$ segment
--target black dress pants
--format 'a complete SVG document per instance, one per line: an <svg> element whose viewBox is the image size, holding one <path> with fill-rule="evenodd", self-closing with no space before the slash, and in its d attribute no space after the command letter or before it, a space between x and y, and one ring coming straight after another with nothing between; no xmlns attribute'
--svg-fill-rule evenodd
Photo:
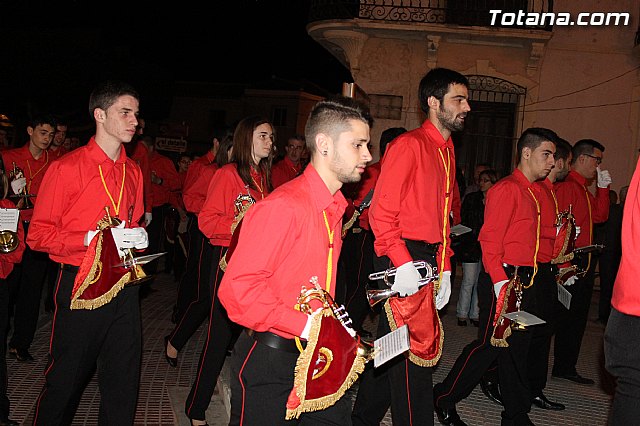
<svg viewBox="0 0 640 426"><path fill-rule="evenodd" d="M45 384L37 401L33 425L62 425L71 424L78 404L86 385L97 367L100 402L98 425L132 425L134 421L139 388L142 345L139 290L141 286L125 286L110 302L96 309L70 309L71 294L76 273L65 269L61 273L56 289L56 306L52 327L49 360L45 370Z"/></svg>

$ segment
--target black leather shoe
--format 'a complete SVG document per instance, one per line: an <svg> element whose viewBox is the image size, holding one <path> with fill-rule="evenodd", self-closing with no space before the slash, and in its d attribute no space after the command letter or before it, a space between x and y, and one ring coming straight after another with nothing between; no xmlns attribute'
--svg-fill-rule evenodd
<svg viewBox="0 0 640 426"><path fill-rule="evenodd" d="M479 320L477 320L471 319L471 323L474 325L472 326L479 327Z"/></svg>
<svg viewBox="0 0 640 426"><path fill-rule="evenodd" d="M566 374L562 375L558 374L552 374L553 377L568 380L579 384L588 385L594 385L594 380L581 376L579 373L576 372L572 374Z"/></svg>
<svg viewBox="0 0 640 426"><path fill-rule="evenodd" d="M503 405L503 402L499 386L499 384L482 378L480 381L481 390L489 399L499 405Z"/></svg>
<svg viewBox="0 0 640 426"><path fill-rule="evenodd" d="M24 349L13 348L9 348L7 353L11 356L16 358L19 362L23 362L28 363L35 361L34 360L33 356L30 354L28 350Z"/></svg>
<svg viewBox="0 0 640 426"><path fill-rule="evenodd" d="M460 326L467 326L467 324L466 319L458 319L457 321L457 325Z"/></svg>
<svg viewBox="0 0 640 426"><path fill-rule="evenodd" d="M461 426L467 426L467 424L461 420L454 406L449 409L445 409L441 408L434 404L434 409L436 413L438 419L440 423L444 425Z"/></svg>
<svg viewBox="0 0 640 426"><path fill-rule="evenodd" d="M551 410L563 410L567 407L563 404L560 403L549 401L541 391L537 396L533 397L531 401L533 406L534 405L542 409Z"/></svg>
<svg viewBox="0 0 640 426"><path fill-rule="evenodd" d="M177 357L170 357L167 353L167 349L169 342L169 335L165 336L164 341L165 345L164 346L165 350L164 355L165 353L165 358L168 364L172 367L177 367Z"/></svg>

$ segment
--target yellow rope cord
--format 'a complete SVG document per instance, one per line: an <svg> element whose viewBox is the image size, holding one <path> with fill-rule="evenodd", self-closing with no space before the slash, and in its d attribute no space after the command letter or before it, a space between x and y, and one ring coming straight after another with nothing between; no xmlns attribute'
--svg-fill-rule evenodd
<svg viewBox="0 0 640 426"><path fill-rule="evenodd" d="M108 189L100 164L99 167L99 171L103 186L111 202L115 212L117 218L119 215L120 207L122 199L126 175L126 166L123 162L123 176L117 205Z"/></svg>
<svg viewBox="0 0 640 426"><path fill-rule="evenodd" d="M327 264L327 273L325 289L328 293L330 293L332 273L332 261L333 249L334 235L334 231L330 229L330 226L328 222L327 216L325 211L323 209L323 216L325 225L328 233L329 241L329 248Z"/></svg>
<svg viewBox="0 0 640 426"><path fill-rule="evenodd" d="M589 196L588 191L586 187L584 187L588 208L589 218L589 245L593 244L592 243L593 230L592 209ZM588 261L587 266L585 270L585 275L588 271L590 266L591 257L591 253L588 253Z"/></svg>
<svg viewBox="0 0 640 426"><path fill-rule="evenodd" d="M534 200L536 204L537 217L536 232L536 243L533 261L533 273L530 282L528 286L523 286L523 288L528 288L532 286L538 269L537 266L537 257L539 249L540 233L540 222L541 212L539 203L530 187L527 189Z"/></svg>
<svg viewBox="0 0 640 426"><path fill-rule="evenodd" d="M447 243L447 228L449 216L448 213L448 208L450 196L450 166L451 168L449 148L446 149L447 155L446 163L441 148L437 148L440 155L446 176L445 197L445 201L443 211L443 219L442 238L443 242L441 256L438 286L437 284L436 293L439 289L439 284L444 272Z"/></svg>

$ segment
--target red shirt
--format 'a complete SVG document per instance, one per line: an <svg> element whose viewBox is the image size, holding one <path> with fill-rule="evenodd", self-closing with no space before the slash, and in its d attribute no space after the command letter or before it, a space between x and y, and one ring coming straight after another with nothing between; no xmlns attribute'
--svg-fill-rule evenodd
<svg viewBox="0 0 640 426"><path fill-rule="evenodd" d="M289 158L286 155L283 159L273 165L271 169L271 175L272 185L274 189L279 186L287 182L300 175L302 169L302 165L295 166Z"/></svg>
<svg viewBox="0 0 640 426"><path fill-rule="evenodd" d="M238 175L236 163L230 163L218 169L214 175L209 185L206 198L198 217L199 228L210 241L212 245L228 247L232 236L231 227L237 213L234 202L240 195L250 194L257 202L268 195L268 190L265 184L265 180L252 168L252 176L258 183L262 182L263 193L247 186Z"/></svg>
<svg viewBox="0 0 640 426"><path fill-rule="evenodd" d="M152 174L155 174L158 178L162 179L162 184L151 183L152 199L152 207L156 207L171 203L173 197L172 192L181 190L180 178L172 160L154 150L149 157L149 166Z"/></svg>
<svg viewBox="0 0 640 426"><path fill-rule="evenodd" d="M38 198L39 190L45 174L53 159L50 160L48 150L43 151L39 159L35 160L29 149L29 142L22 147L3 151L2 155L4 163L5 171L8 177L13 167L13 162L15 162L17 167L22 170L27 182L27 190L28 194L36 195L36 197L31 197L30 200L35 207ZM33 214L33 209L25 209L20 212L20 219L24 221L29 221Z"/></svg>
<svg viewBox="0 0 640 426"><path fill-rule="evenodd" d="M59 158L68 152L66 148L65 147L61 145L55 150L51 149L51 147L49 147L48 152L49 152L51 161L52 161Z"/></svg>
<svg viewBox="0 0 640 426"><path fill-rule="evenodd" d="M512 174L500 180L486 192L484 222L478 238L481 246L484 268L491 276L493 283L508 279L503 267L503 263L520 266L534 266L536 260L536 240L538 221L538 211L536 200L540 205L541 194L539 185L533 185L519 169L515 169Z"/></svg>
<svg viewBox="0 0 640 426"><path fill-rule="evenodd" d="M583 247L592 244L593 240L593 224L603 222L607 220L609 212L609 188L597 188L596 197L588 190L586 183L586 179L578 173L571 170L564 181L555 183L555 189L558 202L558 207L559 211L566 211L572 204L572 211L575 219L576 225L580 227L580 233L575 243L576 248Z"/></svg>
<svg viewBox="0 0 640 426"><path fill-rule="evenodd" d="M557 216L557 202L552 182L547 177L543 180L534 182L534 186L538 187L540 195L538 199L541 211L541 228L539 248L537 259L539 263L549 263L553 258L553 254L557 230L555 224Z"/></svg>
<svg viewBox="0 0 640 426"><path fill-rule="evenodd" d="M198 215L206 198L208 188L215 172L218 168L212 152L208 150L207 154L193 161L187 172L183 186L182 196L185 208L187 211Z"/></svg>
<svg viewBox="0 0 640 426"><path fill-rule="evenodd" d="M640 285L638 285L638 277L640 277L640 226L640 199L639 195L640 181L640 160L637 165L629 186L624 208L622 226L622 258L613 289L612 306L617 310L627 315L640 316Z"/></svg>
<svg viewBox="0 0 640 426"><path fill-rule="evenodd" d="M269 331L286 338L300 335L309 316L294 309L302 287L311 288L310 278L316 276L321 287L326 289L330 240L327 225L333 234L333 247L329 293L334 296L335 292L337 264L341 248L341 219L347 203L340 190L333 196L312 165L308 165L302 175L277 189L268 197L252 206L244 217L239 240L220 285L218 295L231 320L245 327L258 331ZM322 213L326 212L327 224Z"/></svg>
<svg viewBox="0 0 640 426"><path fill-rule="evenodd" d="M12 271L15 264L20 263L25 249L24 236L24 228L21 220L18 220L17 237L19 242L17 248L12 252L0 254L0 278L4 279L7 278ZM0 199L0 208L9 209L15 209L16 207L12 201L8 199ZM19 214L23 214L21 210Z"/></svg>
<svg viewBox="0 0 640 426"><path fill-rule="evenodd" d="M98 221L105 216L105 206L109 206L110 214L127 221L126 227L136 227L144 212L143 197L143 179L141 170L134 160L127 157L123 146L118 161L111 160L98 145L93 136L87 145L76 149L51 164L39 194L39 201L35 208L28 233L27 242L33 250L48 252L52 261L79 266L87 249L84 245L84 237L88 231L96 229ZM117 205L121 188L123 188L119 212L117 216L113 204ZM100 167L104 178L104 185L100 173ZM113 199L114 203L110 200L109 193ZM129 216L133 219L130 225Z"/></svg>
<svg viewBox="0 0 640 426"><path fill-rule="evenodd" d="M396 267L412 260L402 238L432 243L442 243L438 255L438 265L440 272L451 271L450 257L453 253L450 247L450 215L455 184L455 159L453 145L451 138L445 141L432 123L427 119L420 128L401 134L389 144L384 155L380 174L377 183L369 213L369 220L375 236L375 251L378 256L387 255Z"/></svg>
<svg viewBox="0 0 640 426"><path fill-rule="evenodd" d="M135 144L132 155L129 157L138 163L143 175L144 189L144 200L145 212L152 212L153 200L151 186L151 172L149 162L149 156L147 147L140 141L135 142L129 142Z"/></svg>

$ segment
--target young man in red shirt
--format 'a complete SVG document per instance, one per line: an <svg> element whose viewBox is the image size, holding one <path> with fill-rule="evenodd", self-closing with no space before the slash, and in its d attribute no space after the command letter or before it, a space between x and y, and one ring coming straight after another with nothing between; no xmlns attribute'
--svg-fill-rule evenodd
<svg viewBox="0 0 640 426"><path fill-rule="evenodd" d="M289 139L285 148L286 153L285 157L273 165L271 171L271 176L273 188L275 188L289 181L298 176L302 172L303 166L301 162L301 155L304 149L305 141L305 137L302 135L294 135Z"/></svg>
<svg viewBox="0 0 640 426"><path fill-rule="evenodd" d="M288 396L294 386L294 371L299 354L295 339L308 340L312 316L295 309L303 286L310 288L309 279L315 276L325 291L334 297L337 263L341 248L340 234L346 201L340 190L344 183L359 181L371 156L367 147L369 140L369 118L359 106L348 99L320 101L312 111L306 125L305 136L312 160L301 176L279 187L268 197L252 206L245 216L238 242L219 289L219 297L231 320L246 328L249 333L240 333L232 355L232 404L230 425L286 425L292 423L285 420ZM301 414L300 421L310 424L345 425L351 409L350 399L343 397L325 409Z"/></svg>
<svg viewBox="0 0 640 426"><path fill-rule="evenodd" d="M100 252L117 250L119 258L126 249L145 249L149 243L146 231L137 225L144 214L142 173L135 161L127 157L123 144L130 142L135 132L139 107L139 94L126 83L111 81L98 85L90 96L89 111L96 123L96 133L85 146L78 148L52 163L43 182L26 243L35 250L46 252L52 260L60 264L49 352L49 360L45 373L45 383L35 410L34 425L70 424L83 389L97 366L101 399L98 424L133 425L137 400L142 350L142 334L140 316L139 285L111 286L111 266L103 265L110 273L100 274L89 294L104 281L108 293L94 299L99 306L85 308L71 305L84 285L99 268L91 249L98 247L97 241L103 241ZM121 226L110 228L113 239L103 239L97 229L108 217L121 221ZM75 285L77 275L81 279L79 287Z"/></svg>
<svg viewBox="0 0 640 426"><path fill-rule="evenodd" d="M531 405L527 372L528 352L532 337L532 331L514 331L506 337L507 345L491 342L500 336L494 336L494 321L498 300L504 287L514 276L516 269L523 285L520 309L544 318L542 309L550 302L538 292L545 283L554 281L553 269L549 263L539 264L539 251L540 239L544 234L543 224L540 219L541 211L541 188L533 183L545 178L554 166L554 159L556 134L548 129L530 128L523 133L517 143L517 167L511 174L497 182L486 194L484 223L479 236L482 251L483 267L478 281L479 319L479 338L465 347L442 383L437 384L434 388L434 405L440 423L446 425L465 425L455 410L455 404L468 396L491 364L497 359L504 408L501 426L523 426L532 424L528 416Z"/></svg>
<svg viewBox="0 0 640 426"><path fill-rule="evenodd" d="M413 342L407 356L401 354L378 369L368 368L363 375L352 415L354 425L379 424L390 406L394 423L433 425L432 368L439 359L442 348L440 321L436 312L448 303L451 291L451 258L450 222L454 190L456 185L455 158L451 132L463 130L466 115L471 110L468 100L468 80L461 74L450 69L436 68L429 71L420 82L419 95L421 108L428 116L420 127L400 135L386 149L369 213L369 221L375 237L374 247L377 257L374 261L375 270L381 271L393 266L396 270L393 288L401 297L398 303L416 304L410 309L418 314L412 318L422 317L417 321L407 321L411 335L422 326L418 322L427 317L434 326L434 332L428 336L429 354ZM414 259L436 263L439 272L438 289L434 302L434 290L432 284L419 288L420 275L413 263ZM377 338L392 331L390 322L385 314L380 314Z"/></svg>
<svg viewBox="0 0 640 426"><path fill-rule="evenodd" d="M26 235L29 236L29 226L33 213L33 206L37 204L39 192L45 173L53 160L48 152L48 148L54 137L57 123L53 116L37 116L32 119L27 128L29 140L24 146L4 151L2 155L4 163L5 173L10 179L11 191L17 206L21 210L20 216ZM14 331L8 345L8 354L23 362L30 362L34 360L29 351L37 326L39 315L41 297L47 270L49 263L46 254L27 246L21 262L17 265L14 279L18 281L18 285L15 298L14 315ZM11 177L14 170L21 169L21 177L15 176ZM26 193L28 197L22 197Z"/></svg>

